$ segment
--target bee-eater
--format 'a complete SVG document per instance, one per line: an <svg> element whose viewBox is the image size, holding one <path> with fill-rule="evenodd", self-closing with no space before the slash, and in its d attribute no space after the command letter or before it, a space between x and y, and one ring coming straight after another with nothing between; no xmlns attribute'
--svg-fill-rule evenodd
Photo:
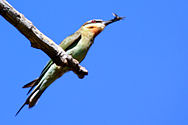
<svg viewBox="0 0 188 125"><path fill-rule="evenodd" d="M98 34L102 32L107 25L120 20L124 18L122 17L120 17L115 14L112 14L115 16L114 19L108 20L109 21L105 21L98 19L96 19L88 21L82 25L80 29L79 29L74 33L66 38L61 42L59 46L63 48L61 49L64 49L66 53L70 55L74 58L80 62L84 59L89 49L93 43L95 38ZM60 77L65 73L71 70L67 67L62 67L57 65L51 60L50 60L43 70L38 78L27 84L22 87L25 88L31 87L28 93L28 95L33 88L35 88L34 89L28 97L25 102L16 114L16 116L27 103L30 109L32 107L35 105L39 98L49 85L51 85L54 81Z"/></svg>

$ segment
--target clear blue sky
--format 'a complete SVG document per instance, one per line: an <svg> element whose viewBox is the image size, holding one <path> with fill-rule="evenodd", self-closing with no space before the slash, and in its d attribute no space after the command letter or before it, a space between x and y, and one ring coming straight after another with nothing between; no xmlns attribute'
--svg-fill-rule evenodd
<svg viewBox="0 0 188 125"><path fill-rule="evenodd" d="M1 112L0 121L2 125L36 125L41 124L50 125L54 124L61 125L188 125L188 22L188 15L187 0L124 0L107 1L98 0L90 1L86 0L72 1L48 0L42 1L38 0L26 1L21 1L9 0L9 3L22 13L29 19L46 35L53 39L56 43L60 43L65 37L73 33L86 21L95 18L107 20L112 18L111 12L115 12L121 16L126 16L126 19L109 26L96 38L94 43L82 65L86 67L89 71L89 75L85 78L81 80L72 72L66 74L56 81L45 92L36 106L31 109L24 108L17 117L13 117L26 98L27 89L21 89L23 85L38 77L49 58L41 51L30 47L30 42L11 25L0 16L0 34L1 46L0 51L1 79L0 96L1 100L0 109Z"/></svg>

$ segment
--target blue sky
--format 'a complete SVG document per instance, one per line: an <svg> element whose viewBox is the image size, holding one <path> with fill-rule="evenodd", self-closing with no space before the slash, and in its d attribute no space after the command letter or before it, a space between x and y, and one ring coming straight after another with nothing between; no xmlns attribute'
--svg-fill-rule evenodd
<svg viewBox="0 0 188 125"><path fill-rule="evenodd" d="M187 9L188 2L185 0L156 0L152 1L148 0L135 0L127 1L123 0L109 1L103 1L99 0L91 1L82 0L76 1L63 1L53 0L53 2L48 0L44 1L33 0L31 1L19 1L9 0L9 3L31 20L36 27L58 44L67 36L74 32L85 22L91 19L96 18L107 20L112 18L111 12L115 12L121 16L127 16L125 20L113 24L107 27L96 39L86 58L82 63L89 71L89 75L80 81L72 71L66 74L56 81L45 92L36 106L31 109L24 108L17 117L13 117L26 98L27 89L21 89L23 85L38 77L38 76L49 59L50 58L41 51L30 47L30 42L11 25L0 16L0 26L1 46L0 53L1 59L0 63L1 67L1 81L0 94L1 102L0 106L1 116L0 118L1 124L14 124L25 125L42 124L49 125L53 124L70 125L188 125L188 74L188 23Z"/></svg>

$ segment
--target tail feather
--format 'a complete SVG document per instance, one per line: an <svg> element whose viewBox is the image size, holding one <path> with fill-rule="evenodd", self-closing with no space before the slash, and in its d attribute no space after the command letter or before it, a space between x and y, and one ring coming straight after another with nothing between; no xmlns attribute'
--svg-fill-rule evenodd
<svg viewBox="0 0 188 125"><path fill-rule="evenodd" d="M32 95L29 99L29 104L28 104L30 109L32 107L37 103L37 102L44 91L45 90L37 90L36 92L32 94Z"/></svg>
<svg viewBox="0 0 188 125"><path fill-rule="evenodd" d="M37 102L40 97L44 91L45 89L44 90L40 90L40 86L36 86L38 87L34 89L34 90L29 96L26 100L25 102L18 111L15 115L16 117L25 105L29 105L29 108L33 107Z"/></svg>
<svg viewBox="0 0 188 125"><path fill-rule="evenodd" d="M26 84L21 88L28 88L33 86L38 79L36 79L32 81L27 84Z"/></svg>
<svg viewBox="0 0 188 125"><path fill-rule="evenodd" d="M22 88L27 88L31 87L27 93L27 95L31 92L34 87L39 83L40 79L38 78L34 80L23 86Z"/></svg>
<svg viewBox="0 0 188 125"><path fill-rule="evenodd" d="M17 116L22 109L27 103L25 102L21 107L16 113L15 116Z"/></svg>
<svg viewBox="0 0 188 125"><path fill-rule="evenodd" d="M27 93L27 95L28 95L37 84L33 86L32 86Z"/></svg>

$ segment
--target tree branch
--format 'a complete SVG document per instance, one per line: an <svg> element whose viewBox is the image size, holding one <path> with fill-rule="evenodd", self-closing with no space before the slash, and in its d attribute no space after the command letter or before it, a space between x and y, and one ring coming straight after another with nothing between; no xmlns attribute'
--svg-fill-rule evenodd
<svg viewBox="0 0 188 125"><path fill-rule="evenodd" d="M88 72L84 67L80 66L78 61L72 58L72 56L66 54L65 51L49 38L42 33L33 25L31 21L24 17L24 15L20 13L15 9L5 0L0 0L0 15L3 17L10 23L15 27L31 42L31 46L35 48L40 49L48 55L57 65L62 66L66 66L70 67L73 72L77 74L79 78L84 78L84 76L88 74Z"/></svg>

